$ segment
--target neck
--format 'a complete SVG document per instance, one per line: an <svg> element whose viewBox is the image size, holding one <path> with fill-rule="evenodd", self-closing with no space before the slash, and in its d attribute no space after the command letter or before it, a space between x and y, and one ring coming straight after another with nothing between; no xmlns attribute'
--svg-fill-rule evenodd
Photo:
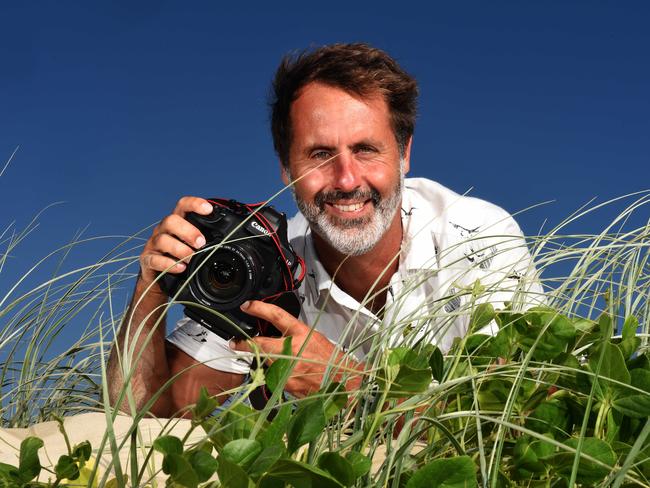
<svg viewBox="0 0 650 488"><path fill-rule="evenodd" d="M398 209L389 228L375 247L365 254L357 256L349 256L342 254L332 247L316 233L312 233L315 249L319 259L338 287L360 302L368 300L364 305L375 313L380 312L386 301L387 288L391 278L398 268L402 237L401 213Z"/></svg>

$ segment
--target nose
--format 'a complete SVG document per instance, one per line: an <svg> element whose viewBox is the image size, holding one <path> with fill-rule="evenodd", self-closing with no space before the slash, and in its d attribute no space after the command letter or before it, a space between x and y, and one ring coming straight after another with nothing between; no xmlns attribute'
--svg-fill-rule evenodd
<svg viewBox="0 0 650 488"><path fill-rule="evenodd" d="M335 189L346 192L351 191L361 186L362 182L362 172L358 162L356 161L351 152L344 151L335 158L333 167L334 173L334 185Z"/></svg>

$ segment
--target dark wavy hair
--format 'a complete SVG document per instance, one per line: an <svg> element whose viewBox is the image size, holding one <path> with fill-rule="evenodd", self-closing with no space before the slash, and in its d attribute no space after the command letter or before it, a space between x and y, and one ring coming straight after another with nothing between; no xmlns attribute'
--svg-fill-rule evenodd
<svg viewBox="0 0 650 488"><path fill-rule="evenodd" d="M272 134L275 149L283 165L287 168L289 161L289 151L292 141L292 129L290 113L292 103L299 95L301 88L312 82L318 82L339 88L357 96L364 97L380 94L386 101L390 111L391 125L402 157L407 144L414 131L417 107L418 88L415 79L398 66L396 61L383 51L363 43L335 44L284 56L278 68L273 81L270 101Z"/></svg>

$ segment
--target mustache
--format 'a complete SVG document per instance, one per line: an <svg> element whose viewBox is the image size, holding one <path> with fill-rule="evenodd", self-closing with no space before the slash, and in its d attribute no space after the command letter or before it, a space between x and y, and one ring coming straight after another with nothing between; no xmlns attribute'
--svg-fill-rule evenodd
<svg viewBox="0 0 650 488"><path fill-rule="evenodd" d="M373 188L363 190L357 189L346 192L339 190L325 192L319 191L314 198L314 203L319 209L323 210L326 203L332 203L338 200L353 200L353 199L366 201L367 200L371 200L375 206L381 201L381 195L377 190Z"/></svg>

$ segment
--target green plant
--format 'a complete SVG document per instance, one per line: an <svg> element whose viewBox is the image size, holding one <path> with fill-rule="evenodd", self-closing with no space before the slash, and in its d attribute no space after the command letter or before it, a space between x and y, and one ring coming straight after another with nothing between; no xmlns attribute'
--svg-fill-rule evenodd
<svg viewBox="0 0 650 488"><path fill-rule="evenodd" d="M58 264L51 277L30 290L19 292L18 282L0 296L0 370L2 427L20 427L89 410L104 412L107 432L92 454L111 458L103 473L94 465L88 474L86 486L145 486L162 469L170 486L364 486L406 487L433 486L649 486L650 396L648 346L650 288L648 222L628 230L635 211L647 208L649 193L641 194L598 235L562 233L568 225L599 206L582 209L545 234L529 239L546 291L544 305L523 310L525 289L516 291L509 306L490 303L499 283L455 285L456 294L436 302L416 316L389 324L371 343L361 388L346 392L331 378L357 373L334 363L320 391L304 399L282 399L281 391L295 360L286 349L266 372L257 371L251 384L240 387L241 400L222 410L204 393L194 406L190 431L204 429L201 441L189 441L189 435L174 438L164 430L177 420L165 421L162 435L150 445L140 437L139 425L147 411L137 412L124 440L117 437L112 427L117 414L106 405L105 364L108 340L121 319L121 308L113 304L120 285L134 278L128 267L136 263L138 250L131 247L132 237L114 247L96 264L67 272ZM51 485L88 468L88 444L69 447L67 457L48 471L35 462L40 440L31 438L20 449L18 466L1 465L0 475L7 486L47 486L42 473L49 473ZM471 317L469 333L444 354L413 331L455 319L459 313ZM252 387L265 383L275 392L265 410L260 413L241 404ZM30 226L23 233L3 232L0 272L8 256L32 230ZM452 314L444 312L446 301L461 297L466 305ZM79 239L57 251L62 263L69 250L84 243ZM63 352L52 349L55 338L69 338ZM482 327L494 321L498 329L494 335L481 334ZM154 452L163 455L162 466L152 466ZM129 465L120 462L119 453L129 451ZM416 287L425 277L414 276L410 287ZM397 338L387 348L385 338Z"/></svg>
<svg viewBox="0 0 650 488"><path fill-rule="evenodd" d="M11 488L55 488L61 486L71 487L75 486L79 487L84 486L97 487L97 479L94 470L89 467L88 463L91 459L92 448L90 443L86 441L72 446L63 427L63 421L59 419L60 430L65 440L68 453L60 456L53 469L44 468L41 464L38 453L44 445L43 440L35 436L29 436L22 441L20 446L18 467L0 462L0 486ZM37 481L43 469L47 472L48 481L44 482ZM114 478L104 486L117 486Z"/></svg>

